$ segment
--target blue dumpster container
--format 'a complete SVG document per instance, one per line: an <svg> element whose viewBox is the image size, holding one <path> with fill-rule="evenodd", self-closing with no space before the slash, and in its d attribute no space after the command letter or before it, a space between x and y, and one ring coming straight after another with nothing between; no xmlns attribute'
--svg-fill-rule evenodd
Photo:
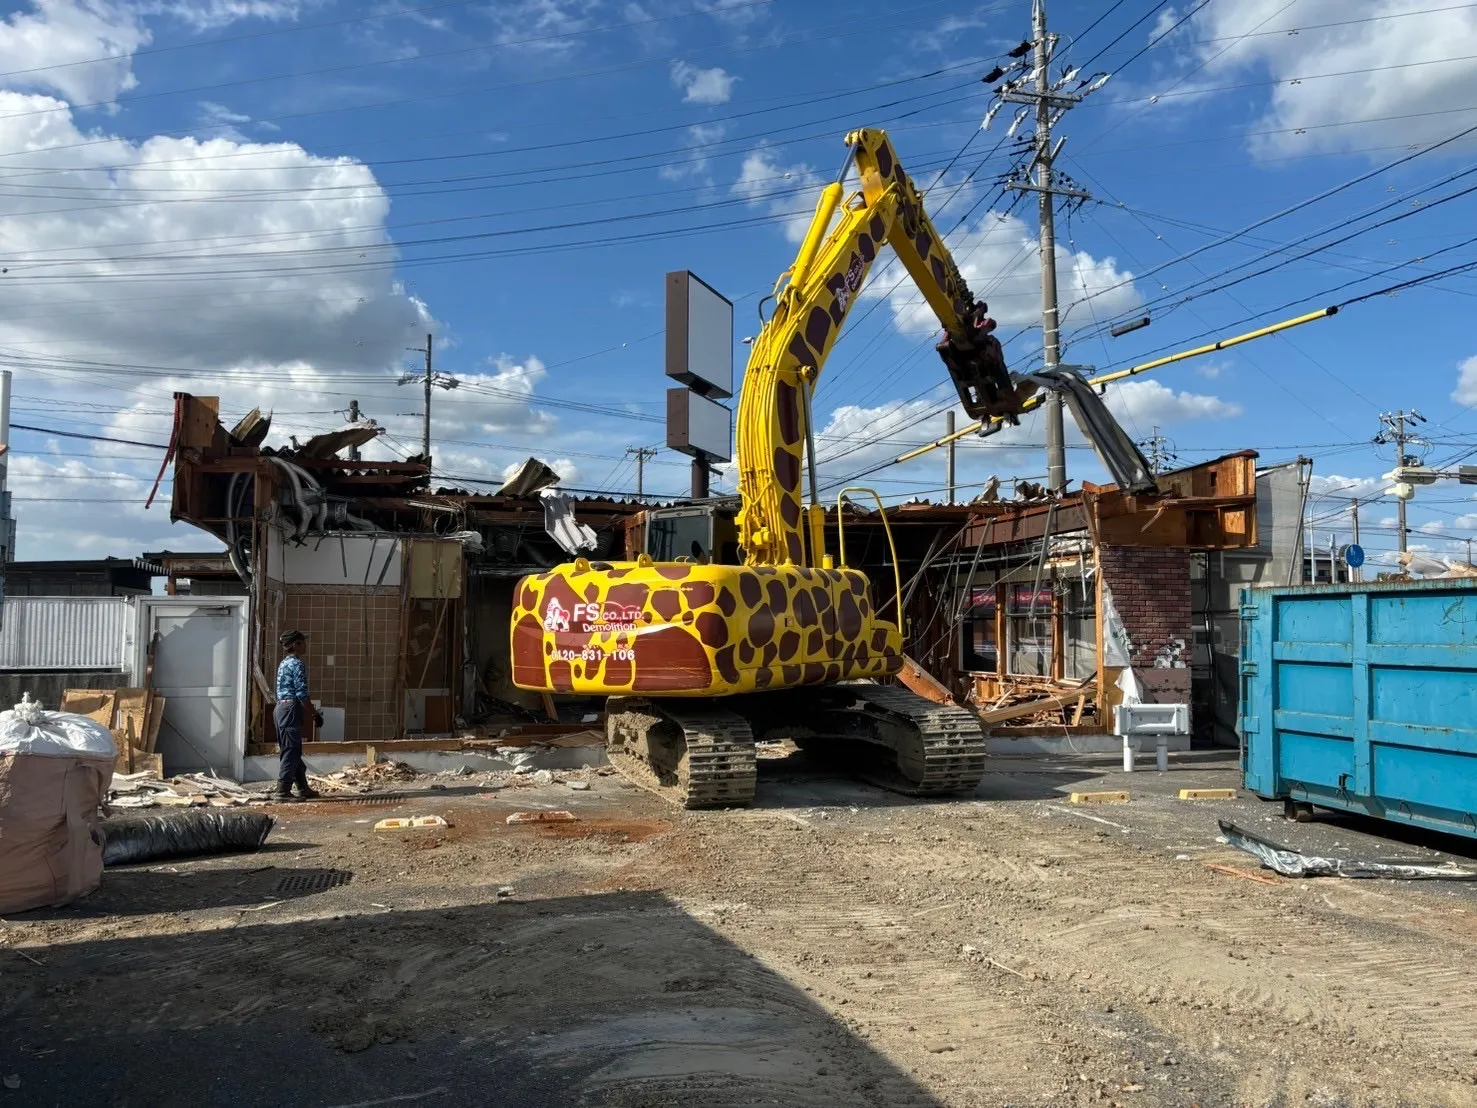
<svg viewBox="0 0 1477 1108"><path fill-rule="evenodd" d="M1240 733L1245 786L1264 798L1282 798L1477 837L1477 582L1447 580L1242 589Z"/></svg>

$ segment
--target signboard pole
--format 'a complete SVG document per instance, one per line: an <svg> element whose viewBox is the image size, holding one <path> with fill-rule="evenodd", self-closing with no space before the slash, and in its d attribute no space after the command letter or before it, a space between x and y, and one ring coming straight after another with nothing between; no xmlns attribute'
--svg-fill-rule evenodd
<svg viewBox="0 0 1477 1108"><path fill-rule="evenodd" d="M733 304L691 272L683 270L666 274L666 375L686 386L666 390L666 446L691 456L691 497L695 500L709 499L711 465L733 458L733 412L718 401L733 396Z"/></svg>
<svg viewBox="0 0 1477 1108"><path fill-rule="evenodd" d="M698 451L694 454L691 466L691 496L695 501L709 498L709 486L710 464L708 456L703 451Z"/></svg>

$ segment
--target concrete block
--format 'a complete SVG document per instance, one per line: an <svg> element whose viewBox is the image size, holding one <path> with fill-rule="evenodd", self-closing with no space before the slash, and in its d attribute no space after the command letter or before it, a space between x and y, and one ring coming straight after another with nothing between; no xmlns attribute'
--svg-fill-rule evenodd
<svg viewBox="0 0 1477 1108"><path fill-rule="evenodd" d="M1127 803L1131 799L1127 791L1104 791L1102 792L1074 792L1070 794L1069 802L1077 805L1088 804Z"/></svg>

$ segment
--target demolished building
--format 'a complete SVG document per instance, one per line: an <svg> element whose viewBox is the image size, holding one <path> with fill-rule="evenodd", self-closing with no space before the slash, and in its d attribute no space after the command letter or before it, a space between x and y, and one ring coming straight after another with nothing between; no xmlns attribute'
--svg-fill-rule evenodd
<svg viewBox="0 0 1477 1108"><path fill-rule="evenodd" d="M502 487L486 495L443 489L434 490L427 460L375 461L340 457L340 453L372 440L375 429L353 427L313 438L293 449L264 446L270 419L255 413L229 430L220 422L215 398L177 395L172 518L206 530L224 544L229 565L250 596L248 744L257 747L273 743L270 718L278 633L291 627L311 636L314 697L339 713L325 713L335 730L312 739L366 742L446 733L495 713L525 716L545 709L538 699L514 688L509 679L506 630L514 580L581 552L597 557L625 556L626 522L640 505L605 499L571 501L550 491L556 475L532 461Z"/></svg>
<svg viewBox="0 0 1477 1108"><path fill-rule="evenodd" d="M684 555L692 549L727 560L734 542L732 506L720 500L659 506L602 498L570 499L551 490L557 476L533 459L501 488L487 494L433 486L425 458L368 462L339 455L373 436L373 428L346 428L282 450L264 446L267 419L255 415L227 430L212 398L179 395L172 516L206 530L226 544L226 560L250 597L248 742L255 752L268 752L277 634L290 627L311 635L314 691L335 729L311 740L363 743L443 735L484 719L552 719L558 706L511 685L507 629L514 581L580 554L595 560ZM992 490L968 504L903 504L881 514L843 504L849 561L871 577L879 613L896 608L893 581L900 581L909 667L903 677L917 692L974 706L996 736L1074 736L1106 733L1119 702L1192 703L1191 662L1197 627L1191 607L1191 562L1196 553L1253 548L1257 543L1255 453L1242 452L1162 475L1155 491L1140 496L1092 483L1062 497L1001 500ZM221 562L180 554L180 573L215 574L210 591L223 590ZM837 549L837 508L827 511L828 548Z"/></svg>

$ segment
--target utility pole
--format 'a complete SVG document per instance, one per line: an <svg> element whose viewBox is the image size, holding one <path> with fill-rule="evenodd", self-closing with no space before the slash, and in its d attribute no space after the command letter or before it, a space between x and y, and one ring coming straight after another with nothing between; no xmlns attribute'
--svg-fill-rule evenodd
<svg viewBox="0 0 1477 1108"><path fill-rule="evenodd" d="M1416 424L1426 422L1426 418L1413 408L1407 412L1403 410L1379 414L1382 429L1374 438L1375 444L1396 444L1396 469L1418 464L1418 459L1406 454L1407 444L1424 444L1424 440L1417 436L1411 428ZM1407 553L1407 496L1397 495L1398 547L1400 553ZM1410 492L1408 484L1404 491Z"/></svg>
<svg viewBox="0 0 1477 1108"><path fill-rule="evenodd" d="M438 374L433 371L433 336L428 332L424 347L410 347L407 351L424 354L424 374L405 373L399 378L398 384L403 385L419 381L423 383L423 431L422 435L423 455L429 468L431 460L431 399L433 386L448 390L458 387L459 380L447 374Z"/></svg>
<svg viewBox="0 0 1477 1108"><path fill-rule="evenodd" d="M1351 504L1352 542L1355 546L1360 546L1359 517L1359 505L1358 500L1354 499ZM1355 582L1362 582L1362 567L1354 567L1351 571Z"/></svg>
<svg viewBox="0 0 1477 1108"><path fill-rule="evenodd" d="M1054 199L1052 191L1051 105L1048 99L1050 86L1049 64L1051 51L1047 36L1045 0L1035 0L1033 7L1032 32L1035 44L1034 57L1037 76L1036 133L1035 165L1038 185L1039 241L1041 269L1043 352L1046 371L1056 370L1060 362L1060 327L1054 232ZM1061 394L1053 390L1047 398L1046 416L1047 486L1054 495L1065 491L1066 479L1064 440L1063 402Z"/></svg>
<svg viewBox="0 0 1477 1108"><path fill-rule="evenodd" d="M946 414L946 422L945 431L948 441L946 451L946 473L947 503L952 504L956 501L956 444L952 437L955 432L955 413L951 408Z"/></svg>
<svg viewBox="0 0 1477 1108"><path fill-rule="evenodd" d="M424 349L425 362L423 412L423 453L429 462L431 455L431 405L433 370L433 347L432 336L428 332Z"/></svg>
<svg viewBox="0 0 1477 1108"><path fill-rule="evenodd" d="M357 399L352 399L349 406L348 415L348 421L352 424L357 424L360 419L360 411ZM360 448L356 445L350 448L349 455L349 460L357 462L361 459Z"/></svg>
<svg viewBox="0 0 1477 1108"><path fill-rule="evenodd" d="M1043 358L1046 372L1056 371L1061 365L1060 317L1055 250L1055 198L1061 195L1081 202L1091 198L1084 189L1063 186L1064 180L1053 168L1064 140L1053 141L1052 130L1064 113L1108 80L1107 73L1079 81L1071 92L1063 87L1077 78L1078 70L1074 67L1053 80L1050 69L1057 39L1048 33L1044 0L1033 0L1029 74L1007 80L996 90L1001 101L1026 105L1010 128L1011 135L1033 107L1035 130L1031 163L1007 182L1010 188L1038 193L1039 241L1042 300ZM1062 396L1054 390L1047 395L1045 422L1048 491L1060 495L1067 485ZM991 73L988 80L1024 70L1025 45L1010 53L1018 60ZM996 108L984 120L987 127Z"/></svg>
<svg viewBox="0 0 1477 1108"><path fill-rule="evenodd" d="M657 450L649 447L628 447L624 453L628 456L634 454L636 458L636 496L638 500L643 499L644 487L644 464L646 460L657 457Z"/></svg>
<svg viewBox="0 0 1477 1108"><path fill-rule="evenodd" d="M1161 435L1156 424L1151 437L1140 444L1146 455L1152 471L1156 475L1163 473L1177 459L1173 441Z"/></svg>

